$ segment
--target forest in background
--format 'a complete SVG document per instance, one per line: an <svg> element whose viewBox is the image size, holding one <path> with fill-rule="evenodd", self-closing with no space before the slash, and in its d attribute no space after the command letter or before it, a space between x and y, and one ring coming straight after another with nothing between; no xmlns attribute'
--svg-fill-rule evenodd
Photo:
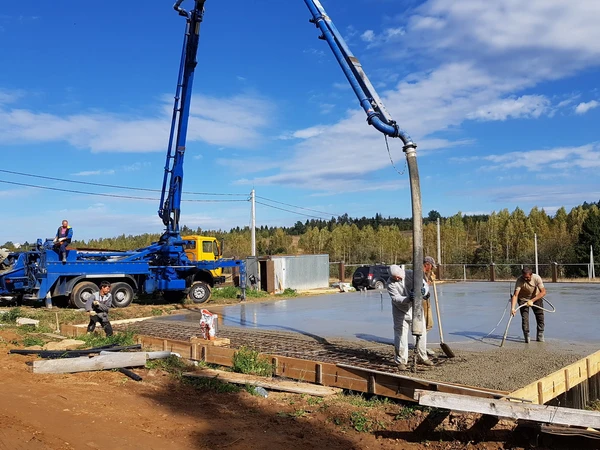
<svg viewBox="0 0 600 450"><path fill-rule="evenodd" d="M551 217L542 209L534 207L527 215L520 207L511 212L506 209L487 215L465 215L460 212L450 217L443 217L436 211L431 211L424 219L424 253L437 257L437 219L440 218L441 259L444 264L530 264L534 261L534 235L537 236L538 256L540 265L555 262L560 264L589 263L590 246L600 253L600 202L586 203L573 208L568 213L563 206ZM377 213L373 218L352 218L346 215L324 220L314 219L296 223L290 227L256 227L257 256L284 254L330 254L330 261L343 261L348 264L387 263L405 263L412 260L412 219L386 218ZM198 234L214 236L224 241L224 257L243 258L250 255L250 229L237 227L228 231L219 230L193 229L183 225L182 235ZM73 241L72 247L117 250L130 250L144 247L158 240L160 233ZM14 244L9 241L2 246L14 251ZM30 246L26 242L22 248Z"/></svg>

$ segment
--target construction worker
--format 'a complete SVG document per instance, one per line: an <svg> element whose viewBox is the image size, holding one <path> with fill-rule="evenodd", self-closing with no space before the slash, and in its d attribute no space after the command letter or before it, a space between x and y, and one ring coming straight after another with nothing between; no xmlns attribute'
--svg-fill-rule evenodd
<svg viewBox="0 0 600 450"><path fill-rule="evenodd" d="M73 229L69 225L67 220L63 220L61 225L58 229L55 237L53 241L55 249L57 249L60 257L63 263L66 263L67 252L66 248L69 243L70 245L73 235Z"/></svg>
<svg viewBox="0 0 600 450"><path fill-rule="evenodd" d="M516 281L514 293L511 300L512 311L511 312L513 317L516 313L516 304L523 305L520 309L522 320L522 327L525 343L530 343L529 330L529 308L532 307L537 323L537 341L544 342L544 319L543 302L546 292L543 282L540 276L532 273L532 270L528 267L522 268L522 274Z"/></svg>
<svg viewBox="0 0 600 450"><path fill-rule="evenodd" d="M87 299L85 308L91 318L87 328L87 332L90 333L94 332L96 324L100 324L108 337L112 336L113 332L111 324L108 317L109 311L112 305L112 296L110 292L111 286L110 282L106 281L102 281L100 285L100 291L90 294Z"/></svg>
<svg viewBox="0 0 600 450"><path fill-rule="evenodd" d="M433 280L435 280L435 274L432 270L436 267L436 263L433 257L429 256L425 256L423 262L424 274L424 278L429 286L432 284ZM425 318L426 326L426 332L433 328L433 314L430 301L430 293L428 292L426 296L423 297L423 313ZM434 357L435 353L432 349L427 349L427 354Z"/></svg>
<svg viewBox="0 0 600 450"><path fill-rule="evenodd" d="M396 264L390 267L390 281L388 285L388 292L391 298L394 329L394 338L395 362L399 370L406 370L408 359L408 333L412 323L413 317L413 280L414 276L412 270L405 270ZM433 362L428 357L426 349L426 332L420 337L417 349L419 363L429 366L433 366ZM423 284L424 295L428 295L428 286L424 279ZM424 322L422 327L426 328Z"/></svg>

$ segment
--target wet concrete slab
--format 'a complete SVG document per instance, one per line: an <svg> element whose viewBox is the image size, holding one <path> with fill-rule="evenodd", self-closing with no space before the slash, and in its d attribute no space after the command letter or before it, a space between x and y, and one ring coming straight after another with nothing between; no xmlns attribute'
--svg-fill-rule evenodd
<svg viewBox="0 0 600 450"><path fill-rule="evenodd" d="M374 343L391 344L393 339L390 299L386 291L367 291L294 298L256 303L242 303L235 305L213 307L209 304L206 308L220 315L220 324L255 329L296 332L309 336L367 341ZM462 283L443 283L437 285L445 342L461 348L484 349L499 346L510 314L509 300L513 283L505 282L466 282ZM600 315L600 285L591 283L547 283L547 299L556 307L557 313L546 313L546 344L534 343L530 344L565 348L585 354L598 350L600 343L600 327L597 322ZM519 315L512 320L505 347L522 346L521 320ZM159 320L198 323L199 313L187 313ZM428 334L429 348L439 344L438 322ZM530 328L535 331L535 318L530 313Z"/></svg>

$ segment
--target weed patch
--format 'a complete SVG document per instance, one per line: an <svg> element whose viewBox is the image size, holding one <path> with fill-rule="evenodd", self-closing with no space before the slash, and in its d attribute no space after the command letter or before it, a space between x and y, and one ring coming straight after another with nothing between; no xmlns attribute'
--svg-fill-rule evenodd
<svg viewBox="0 0 600 450"><path fill-rule="evenodd" d="M277 294L285 297L297 297L298 295L297 291L295 289L287 288L280 294Z"/></svg>
<svg viewBox="0 0 600 450"><path fill-rule="evenodd" d="M365 414L359 411L355 411L351 413L350 420L352 426L356 431L361 432L367 432L371 431L372 427L372 421L365 416Z"/></svg>
<svg viewBox="0 0 600 450"><path fill-rule="evenodd" d="M237 296L240 295L240 290L234 286L227 286L220 288L216 288L212 291L211 298L214 299L237 299ZM246 292L246 298L258 298L269 297L269 294L267 292L255 290L247 289Z"/></svg>
<svg viewBox="0 0 600 450"><path fill-rule="evenodd" d="M15 308L12 308L1 314L0 315L0 323L11 324L16 324L16 319L19 317L24 317L22 310L18 307Z"/></svg>
<svg viewBox="0 0 600 450"><path fill-rule="evenodd" d="M269 377L273 375L273 366L266 357L261 356L259 352L244 346L234 353L232 370L239 373Z"/></svg>
<svg viewBox="0 0 600 450"><path fill-rule="evenodd" d="M240 392L243 388L239 386L233 384L225 383L217 379L213 378L187 377L183 377L183 382L188 385L189 385L198 390L205 391L214 391L218 393L236 393Z"/></svg>
<svg viewBox="0 0 600 450"><path fill-rule="evenodd" d="M43 346L46 342L41 338L37 336L26 336L23 340L23 346L25 347L38 346Z"/></svg>
<svg viewBox="0 0 600 450"><path fill-rule="evenodd" d="M113 336L109 337L96 333L92 333L80 336L77 338L85 342L87 347L98 347L110 345L124 346L131 345L135 344L133 332L114 333Z"/></svg>
<svg viewBox="0 0 600 450"><path fill-rule="evenodd" d="M173 375L179 379L184 372L189 370L192 368L187 364L180 358L174 355L172 355L167 358L160 359L150 360L146 362L146 369L156 369L163 370Z"/></svg>

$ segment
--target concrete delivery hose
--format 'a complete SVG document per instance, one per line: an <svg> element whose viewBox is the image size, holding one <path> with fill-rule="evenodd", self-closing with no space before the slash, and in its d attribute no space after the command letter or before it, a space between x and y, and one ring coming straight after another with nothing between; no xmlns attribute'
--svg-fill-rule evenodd
<svg viewBox="0 0 600 450"><path fill-rule="evenodd" d="M544 297L542 297L542 305L544 301L548 303L552 309L551 310L534 304L529 305L528 302L524 303L520 305L515 309L515 313L523 307L531 306L533 308L537 308L549 313L553 313L557 311L554 305ZM508 321L500 346L501 347L503 346L507 336L508 330L510 326L511 321L514 316L511 314ZM505 311L506 313L506 308Z"/></svg>

